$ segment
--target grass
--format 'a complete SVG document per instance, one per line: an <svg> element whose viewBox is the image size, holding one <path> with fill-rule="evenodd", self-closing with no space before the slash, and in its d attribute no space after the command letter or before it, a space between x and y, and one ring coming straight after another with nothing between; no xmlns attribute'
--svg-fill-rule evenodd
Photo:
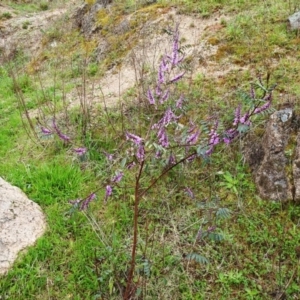
<svg viewBox="0 0 300 300"><path fill-rule="evenodd" d="M190 168L182 166L161 181L160 185L146 194L140 205L139 236L137 255L136 280L140 281L137 293L143 299L274 299L284 292L285 299L297 299L300 293L299 247L300 243L300 207L294 203L283 204L262 200L258 196L249 171L240 154L241 146L238 143L227 149L220 147L210 163L205 165L200 161ZM47 232L35 245L22 254L7 275L0 279L0 298L5 299L121 299L120 295L126 283L132 241L133 189L134 176L128 172L125 184L116 188L113 198L103 204L104 188L107 182L106 172L113 174L115 168L108 165L103 151L122 150L123 126L131 130L152 112L148 109L129 104L122 115L117 109L95 109L89 134L76 139L78 146L84 144L90 149L86 160L79 160L68 145L55 138L50 138L37 143L28 138L17 108L16 86L5 66L0 68L0 109L1 113L0 164L0 175L13 184L19 186L28 196L42 207L48 222ZM265 79L267 73L271 73L271 81L279 85L274 95L275 106L299 96L299 40L297 33L287 31L284 21L298 3L291 1L209 1L177 1L176 6L181 13L199 15L206 18L218 12L231 15L220 31L207 33L204 38L218 45L218 52L208 59L221 65L227 63L248 69L234 70L217 78L196 73L194 79L180 84L179 89L189 100L187 109L194 120L202 120L213 110L223 118L224 122L229 121L228 115L240 100L238 91L247 89L258 73ZM60 53L73 62L71 70L63 63L62 74L56 74L67 81L82 76L83 71L78 67L86 57L93 57L93 43L81 44L75 33L54 35L50 29L45 38L45 45L54 39L59 41ZM47 101L51 102L56 92L58 101L63 95L63 82L54 84L52 79L60 63L53 50L45 49L46 59L38 62L45 72L45 88ZM27 74L19 74L17 80L27 104L26 109L38 108L43 102L43 90L36 84L37 80ZM86 196L98 188L97 199L85 213L73 211L68 200ZM109 37L112 50L105 62L106 66L126 51L117 47L115 34L111 32L111 24L104 24L104 35ZM71 112L69 122L58 124L74 136L79 132L81 114L75 110ZM134 10L134 4L128 1L123 5L118 2L113 17L119 20ZM86 67L88 76L95 76L106 68L91 61ZM215 224L219 230L196 241L200 226L206 229ZM183 186L190 186L197 196L192 200L184 191ZM220 218L220 209L227 209L231 214ZM156 17L156 8L149 6L151 19ZM257 122L257 129L263 128L264 119ZM26 69L32 72L33 59ZM158 4L168 7L168 0ZM134 88L127 96L136 95ZM295 109L299 111L299 105L296 101ZM152 179L145 176L144 183ZM57 110L64 105L57 103Z"/></svg>

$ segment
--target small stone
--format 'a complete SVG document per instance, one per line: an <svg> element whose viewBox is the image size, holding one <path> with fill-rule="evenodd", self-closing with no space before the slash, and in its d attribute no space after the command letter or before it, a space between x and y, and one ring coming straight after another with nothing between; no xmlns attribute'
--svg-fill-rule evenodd
<svg viewBox="0 0 300 300"><path fill-rule="evenodd" d="M289 26L291 30L295 30L300 29L300 11L299 11L295 13L288 18L289 24Z"/></svg>

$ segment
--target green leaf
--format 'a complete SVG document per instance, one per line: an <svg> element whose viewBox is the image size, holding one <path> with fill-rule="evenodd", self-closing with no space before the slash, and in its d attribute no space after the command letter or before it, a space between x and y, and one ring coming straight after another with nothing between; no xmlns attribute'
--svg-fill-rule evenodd
<svg viewBox="0 0 300 300"><path fill-rule="evenodd" d="M205 264L209 264L209 261L204 257L196 253L189 253L191 254L187 254L186 257L187 260L192 260L197 262L198 263Z"/></svg>

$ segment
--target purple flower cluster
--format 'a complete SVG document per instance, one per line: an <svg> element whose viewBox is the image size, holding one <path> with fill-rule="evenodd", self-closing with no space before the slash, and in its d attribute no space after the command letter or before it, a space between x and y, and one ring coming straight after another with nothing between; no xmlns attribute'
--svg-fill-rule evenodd
<svg viewBox="0 0 300 300"><path fill-rule="evenodd" d="M78 147L80 148L74 148L73 151L80 156L82 156L87 152L87 148L83 147Z"/></svg>
<svg viewBox="0 0 300 300"><path fill-rule="evenodd" d="M173 46L171 55L165 55L163 56L158 69L157 81L155 91L155 95L149 87L147 94L147 98L150 105L156 105L158 101L161 104L165 102L169 99L170 93L170 89L168 89L163 92L166 84L175 83L177 82L184 76L185 72L182 72L176 75L172 78L168 80L167 78L170 76L170 72L182 61L184 57L180 57L179 34L178 26L176 26L174 34ZM182 105L178 102L178 107Z"/></svg>
<svg viewBox="0 0 300 300"><path fill-rule="evenodd" d="M54 133L53 132L47 128L43 127L41 127L41 131L44 135L48 136L46 135L50 135Z"/></svg>
<svg viewBox="0 0 300 300"><path fill-rule="evenodd" d="M218 133L217 132L218 126L219 124L217 120L214 125L209 134L209 140L208 144L209 148L206 152L206 155L211 155L214 149L214 147L220 143L220 138Z"/></svg>
<svg viewBox="0 0 300 300"><path fill-rule="evenodd" d="M233 123L233 128L231 128L225 131L223 135L224 135L223 140L225 144L228 144L236 138L239 134L238 126L242 125L248 127L252 126L251 125L251 117L260 113L267 110L271 105L272 101L272 92L270 92L260 101L256 99L256 95L255 92L254 87L255 86L251 85L250 96L255 102L259 101L259 104L263 101L264 104L260 106L258 104L251 112L251 108L241 116L241 105L238 106L235 111L235 115Z"/></svg>
<svg viewBox="0 0 300 300"><path fill-rule="evenodd" d="M91 201L94 201L92 200L96 199L96 195L95 193L91 193L90 195L83 199L69 200L69 203L74 205L80 208L78 209L80 210L86 210L88 207Z"/></svg>
<svg viewBox="0 0 300 300"><path fill-rule="evenodd" d="M62 133L58 127L56 123L55 118L53 118L53 123L52 121L53 128L56 134L57 134L59 138L65 142L70 142L71 138L70 140L70 137L65 134Z"/></svg>
<svg viewBox="0 0 300 300"><path fill-rule="evenodd" d="M44 136L49 136L53 134L56 134L63 142L67 143L71 142L71 138L67 135L61 132L56 123L56 121L54 117L52 120L52 129L51 129L41 126L41 131ZM78 156L82 158L86 154L87 150L87 148L85 147L77 147L79 148L74 148L73 150Z"/></svg>
<svg viewBox="0 0 300 300"><path fill-rule="evenodd" d="M126 140L128 140L134 143L136 146L137 147L136 156L139 162L140 162L144 161L145 157L145 152L144 143L142 138L138 136L128 132L126 132Z"/></svg>
<svg viewBox="0 0 300 300"><path fill-rule="evenodd" d="M114 178L113 176L112 183L118 183L122 180L124 173L122 172L118 172L115 176Z"/></svg>
<svg viewBox="0 0 300 300"><path fill-rule="evenodd" d="M189 128L178 122L181 117L183 112L184 95L182 95L172 104L168 102L172 89L169 84L175 83L182 79L185 73L181 72L176 74L175 70L182 61L184 57L180 54L179 35L178 27L177 25L174 35L172 54L163 56L159 65L155 89L149 88L146 93L149 104L156 108L161 105L168 108L163 111L159 120L148 129L154 131L154 138L147 142L140 136L127 131L125 134L126 140L131 143L129 151L127 151L127 157L131 157L130 162L127 162L127 158L123 158L122 168L129 170L139 165L139 174L136 178L140 178L146 161L145 144L150 150L153 145L154 147L153 155L155 159L160 160L164 159L164 170L154 183L150 185L149 189L166 173L174 166L184 162L191 162L200 156L210 156L213 152L216 146L222 142L229 144L241 133L251 125L251 117L264 111L270 107L272 99L270 91L262 100L257 100L255 94L254 85L251 86L250 95L254 107L243 112L240 104L234 111L234 119L231 126L222 132L220 129L218 117L209 118L210 126L209 132L190 122ZM124 175L123 171L118 171L105 187L105 196L104 201L107 202L108 198L112 195L114 186L121 182ZM53 131L42 127L42 132L46 135L56 133L60 139L69 143L71 138L61 132L53 119ZM81 210L86 209L91 201L96 197L94 192L84 199L79 199L69 202L79 206ZM198 234L198 238L215 230L214 225L205 231L200 228ZM73 149L80 156L84 155L88 149L82 147ZM105 155L110 162L114 161L117 156L104 152ZM191 198L195 197L191 189L187 186L184 190ZM173 137L170 132L170 126L176 125ZM176 151L181 151L180 156L180 160L176 161ZM153 138L153 134L149 133L150 139ZM153 153L149 151L147 158Z"/></svg>
<svg viewBox="0 0 300 300"><path fill-rule="evenodd" d="M58 137L65 142L70 142L70 137L62 133L58 127L56 123L55 118L53 118L52 123L53 130L51 130L45 127L41 126L41 132L45 135L57 134Z"/></svg>
<svg viewBox="0 0 300 300"><path fill-rule="evenodd" d="M167 148L169 145L169 140L166 132L166 128L169 124L173 122L177 122L177 120L181 117L175 115L170 107L169 107L164 114L160 121L153 125L151 129L157 129L157 136L159 145L160 145L165 148Z"/></svg>
<svg viewBox="0 0 300 300"><path fill-rule="evenodd" d="M188 145L192 145L196 144L199 138L200 133L199 129L195 129L193 133L193 131L187 136L186 143Z"/></svg>
<svg viewBox="0 0 300 300"><path fill-rule="evenodd" d="M106 190L104 202L107 202L108 198L112 195L112 187L109 185L107 185L106 188Z"/></svg>

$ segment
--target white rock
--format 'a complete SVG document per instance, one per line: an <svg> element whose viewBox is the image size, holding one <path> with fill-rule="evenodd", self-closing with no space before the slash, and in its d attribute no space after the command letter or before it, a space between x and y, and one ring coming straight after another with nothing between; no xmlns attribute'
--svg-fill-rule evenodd
<svg viewBox="0 0 300 300"><path fill-rule="evenodd" d="M299 11L288 17L289 25L291 30L295 30L300 29L300 11Z"/></svg>
<svg viewBox="0 0 300 300"><path fill-rule="evenodd" d="M19 251L29 246L34 244L37 239L44 233L46 226L45 218L39 206L35 203L27 198L25 194L18 188L11 185L0 177L0 274L5 274L16 259Z"/></svg>

